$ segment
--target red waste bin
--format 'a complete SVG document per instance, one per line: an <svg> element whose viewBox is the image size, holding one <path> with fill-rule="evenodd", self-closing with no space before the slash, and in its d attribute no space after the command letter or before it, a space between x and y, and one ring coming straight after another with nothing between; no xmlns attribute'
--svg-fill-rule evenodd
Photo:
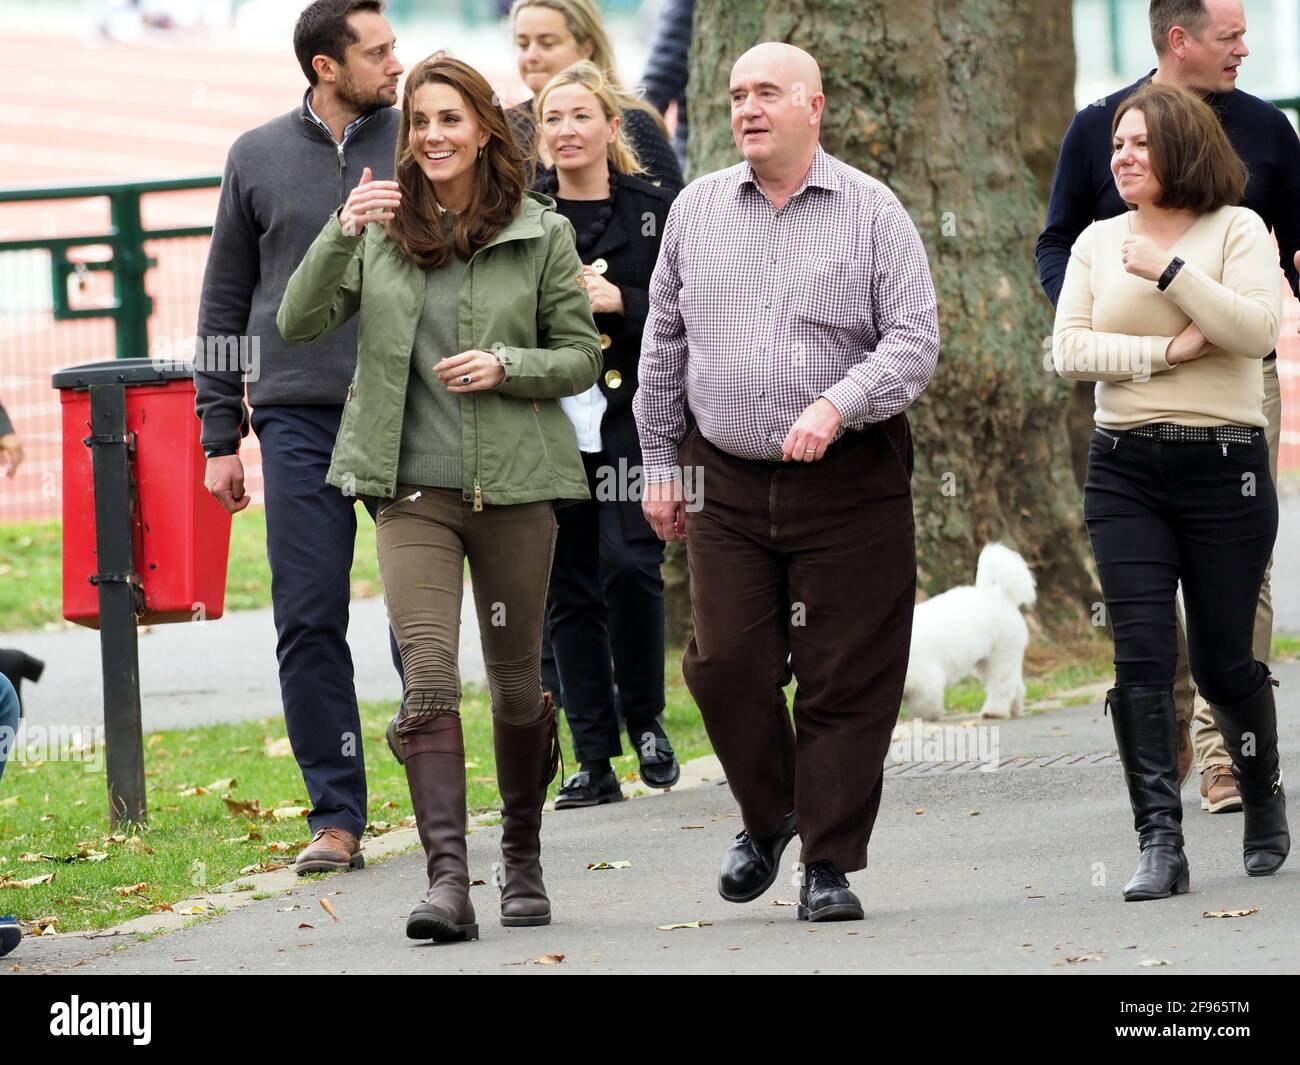
<svg viewBox="0 0 1300 1065"><path fill-rule="evenodd" d="M92 448L86 445L91 432L90 385L122 382L125 387L128 434L135 436L131 462L135 492L132 508L134 571L139 575L144 605L140 624L215 619L223 613L232 516L203 487L205 459L200 443L200 423L194 411L195 391L190 370L167 363L132 357L66 369L53 375L53 386L61 391L63 448L63 614L70 622L99 628L99 593L91 578L98 574Z"/></svg>

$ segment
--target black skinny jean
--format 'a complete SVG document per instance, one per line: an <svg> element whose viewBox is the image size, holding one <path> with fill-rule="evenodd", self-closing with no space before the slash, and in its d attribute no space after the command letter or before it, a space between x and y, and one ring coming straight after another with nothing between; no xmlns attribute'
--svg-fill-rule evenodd
<svg viewBox="0 0 1300 1065"><path fill-rule="evenodd" d="M1250 696L1261 684L1267 669L1255 659L1251 645L1259 591L1278 529L1278 505L1263 428L1254 430L1252 443L1166 442L1099 427L1092 437L1084 496L1084 513L1114 638L1116 686L1172 686L1177 662L1175 594L1182 583L1190 665L1195 682L1211 705L1230 706Z"/></svg>

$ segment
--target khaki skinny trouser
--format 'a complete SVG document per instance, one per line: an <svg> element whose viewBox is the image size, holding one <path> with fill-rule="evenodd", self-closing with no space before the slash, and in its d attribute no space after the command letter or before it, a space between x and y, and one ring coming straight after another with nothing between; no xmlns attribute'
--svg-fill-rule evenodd
<svg viewBox="0 0 1300 1065"><path fill-rule="evenodd" d="M547 586L557 527L551 501L485 507L476 513L458 489L400 487L396 499L382 504L376 518L378 555L390 623L396 636L404 673L404 715L459 713L461 694L458 655L464 568L468 558L493 714L513 727L533 724L543 716L540 670L540 647Z"/></svg>

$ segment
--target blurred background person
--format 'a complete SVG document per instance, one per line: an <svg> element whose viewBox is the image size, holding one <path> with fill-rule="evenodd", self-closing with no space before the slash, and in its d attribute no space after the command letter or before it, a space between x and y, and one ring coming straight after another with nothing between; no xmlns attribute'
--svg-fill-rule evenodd
<svg viewBox="0 0 1300 1065"><path fill-rule="evenodd" d="M675 122L672 145L681 170L685 174L687 159L688 124L687 106L688 58L692 32L694 0L666 0L658 19L656 32L640 83L646 100L666 116L670 105L676 105Z"/></svg>
<svg viewBox="0 0 1300 1065"><path fill-rule="evenodd" d="M594 0L516 0L509 14L520 76L529 90L536 94L559 72L582 59L590 60L600 71L618 101L625 136L643 165L645 180L677 192L683 187L681 168L667 136L667 128L660 112L628 91L618 78L612 45ZM506 114L525 154L536 161L532 178L534 186L542 171L554 166L544 144L538 140L531 98L507 110Z"/></svg>

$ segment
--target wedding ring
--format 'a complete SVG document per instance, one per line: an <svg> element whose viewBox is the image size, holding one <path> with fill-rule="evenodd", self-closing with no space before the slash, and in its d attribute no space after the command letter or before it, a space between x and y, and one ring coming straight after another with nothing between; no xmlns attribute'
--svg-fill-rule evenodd
<svg viewBox="0 0 1300 1065"><path fill-rule="evenodd" d="M817 449L815 448L808 448L810 449L805 449L804 454L815 454Z"/></svg>

